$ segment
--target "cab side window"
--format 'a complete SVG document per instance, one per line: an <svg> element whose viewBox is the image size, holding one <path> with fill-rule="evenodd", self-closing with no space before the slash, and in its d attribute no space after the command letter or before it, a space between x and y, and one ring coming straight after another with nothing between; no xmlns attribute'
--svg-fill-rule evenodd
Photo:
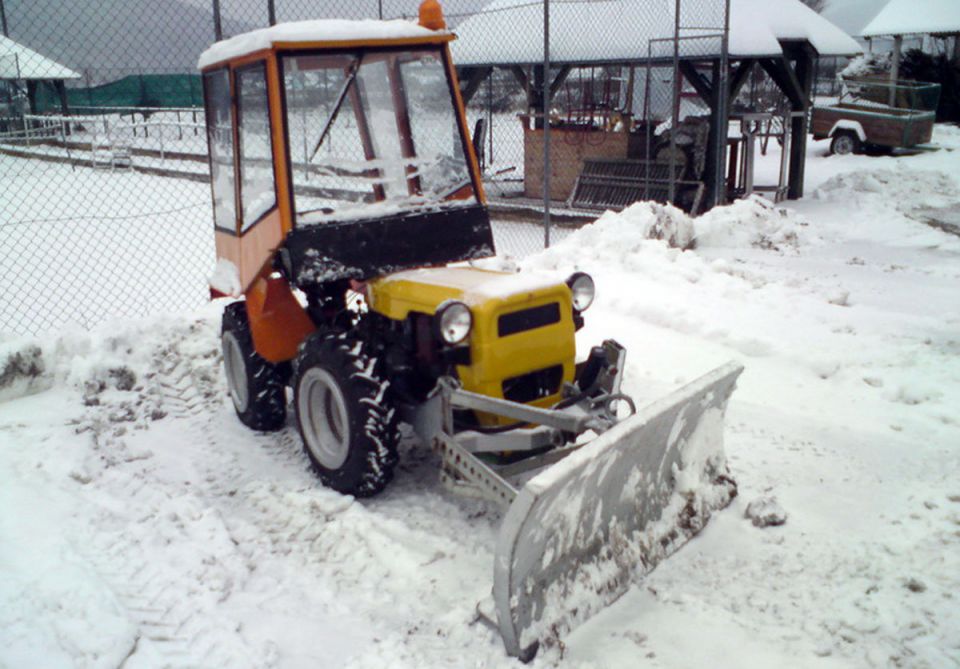
<svg viewBox="0 0 960 669"><path fill-rule="evenodd" d="M276 206L276 196L265 64L259 63L236 71L238 107L242 226L241 233L248 229Z"/></svg>
<svg viewBox="0 0 960 669"><path fill-rule="evenodd" d="M225 68L204 74L203 79L206 102L206 120L209 148L213 198L214 221L217 228L236 234L236 190L234 164L234 139L231 106L229 70Z"/></svg>

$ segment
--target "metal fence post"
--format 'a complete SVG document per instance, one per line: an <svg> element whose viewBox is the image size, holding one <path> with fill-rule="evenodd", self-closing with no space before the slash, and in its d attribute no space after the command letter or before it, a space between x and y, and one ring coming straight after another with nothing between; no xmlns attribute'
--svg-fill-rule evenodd
<svg viewBox="0 0 960 669"><path fill-rule="evenodd" d="M719 69L717 79L714 83L715 89L715 103L718 109L719 125L716 129L715 164L708 167L716 177L710 202L713 206L725 204L727 198L726 193L725 169L727 161L727 138L729 126L730 107L729 72L729 28L730 0L726 0L724 4L724 22Z"/></svg>
<svg viewBox="0 0 960 669"><path fill-rule="evenodd" d="M212 0L213 6L213 16L215 40L219 41L223 40L220 6L220 0Z"/></svg>
<svg viewBox="0 0 960 669"><path fill-rule="evenodd" d="M681 0L675 0L675 18L673 46L672 75L672 85L673 89L671 131L669 163L668 203L675 205L677 192L676 174L677 144L680 114L680 101L682 86L680 79L679 62L680 29L681 15Z"/></svg>
<svg viewBox="0 0 960 669"><path fill-rule="evenodd" d="M551 230L550 211L551 168L550 163L550 96L551 82L549 74L550 70L550 35L549 0L544 0L543 15L543 66L542 89L543 124L543 139L544 143L543 154L543 168L544 234L544 245L547 249L550 245L550 234Z"/></svg>

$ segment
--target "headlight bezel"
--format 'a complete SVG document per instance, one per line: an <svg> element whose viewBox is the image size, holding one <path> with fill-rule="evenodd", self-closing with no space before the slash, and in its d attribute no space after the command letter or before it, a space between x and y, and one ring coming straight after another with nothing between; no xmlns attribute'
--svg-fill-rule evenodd
<svg viewBox="0 0 960 669"><path fill-rule="evenodd" d="M577 313L581 313L589 309L595 301L596 293L596 286L592 277L588 274L584 272L575 272L568 278L566 282L571 291L571 299L574 311ZM586 297L585 305L583 298Z"/></svg>
<svg viewBox="0 0 960 669"><path fill-rule="evenodd" d="M456 346L466 341L472 331L473 323L473 316L469 306L459 300L447 300L437 307L434 317L434 334L441 343L448 346ZM463 327L463 316L466 316L466 328ZM460 318L459 323L449 321Z"/></svg>

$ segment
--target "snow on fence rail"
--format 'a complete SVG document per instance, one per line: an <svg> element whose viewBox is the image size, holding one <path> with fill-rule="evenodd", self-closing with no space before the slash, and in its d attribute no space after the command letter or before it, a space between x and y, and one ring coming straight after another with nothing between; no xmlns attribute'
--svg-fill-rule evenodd
<svg viewBox="0 0 960 669"><path fill-rule="evenodd" d="M96 163L94 154L100 149L116 146L135 156L142 165L156 167L157 159L162 163L170 159L177 162L186 161L207 164L207 147L205 126L202 122L194 121L192 116L183 117L175 110L144 116L139 120L136 116L75 114L65 115L24 115L18 119L20 127L0 133L0 146L16 147L15 154L36 153L38 158L52 160L58 156L70 163L87 158ZM170 168L177 169L179 165L173 164Z"/></svg>

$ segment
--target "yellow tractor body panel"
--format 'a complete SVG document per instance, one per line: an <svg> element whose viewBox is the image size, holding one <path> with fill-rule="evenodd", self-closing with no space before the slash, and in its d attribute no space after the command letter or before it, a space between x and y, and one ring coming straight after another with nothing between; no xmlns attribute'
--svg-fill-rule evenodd
<svg viewBox="0 0 960 669"><path fill-rule="evenodd" d="M433 314L442 302L449 300L463 300L466 293L492 279L509 275L505 273L468 267L447 267L445 268L428 268L399 272L372 280L369 284L369 296L370 305L376 312L393 320L405 320L411 312Z"/></svg>
<svg viewBox="0 0 960 669"><path fill-rule="evenodd" d="M536 406L550 406L559 401L562 382L572 382L575 374L575 329L570 289L565 283L543 278L464 267L421 269L397 273L369 282L368 299L372 310L394 320L406 319L411 313L434 314L440 305L449 300L461 300L471 309L473 325L469 339L471 365L457 366L457 372L464 389L493 397L510 399L503 386L530 374L552 374L556 381L550 394L525 401ZM536 310L540 307L548 308L555 303L558 321L501 335L501 320L503 316Z"/></svg>

